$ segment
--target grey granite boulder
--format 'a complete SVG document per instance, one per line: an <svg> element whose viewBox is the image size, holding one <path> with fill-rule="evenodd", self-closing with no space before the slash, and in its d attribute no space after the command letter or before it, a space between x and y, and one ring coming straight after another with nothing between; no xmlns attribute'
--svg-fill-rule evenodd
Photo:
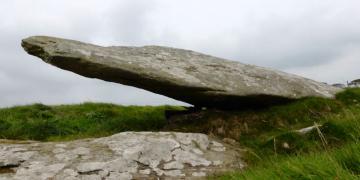
<svg viewBox="0 0 360 180"><path fill-rule="evenodd" d="M331 98L341 89L329 85L294 75L270 69L223 59L188 50L157 46L130 47L122 46L116 46L104 47L71 40L42 36L34 36L22 40L22 47L30 54L39 57L46 62L65 70L68 70L87 77L100 79L140 88L198 106L211 107L244 107L268 105L311 96Z"/></svg>
<svg viewBox="0 0 360 180"><path fill-rule="evenodd" d="M115 180L138 179L199 179L210 174L242 169L245 165L240 158L242 153L237 147L209 137L203 134L193 133L157 132L123 132L112 136L94 139L88 139L64 142L42 142L4 141L0 140L0 180L4 179L25 180L46 180L50 179L57 180L79 180L84 179Z"/></svg>

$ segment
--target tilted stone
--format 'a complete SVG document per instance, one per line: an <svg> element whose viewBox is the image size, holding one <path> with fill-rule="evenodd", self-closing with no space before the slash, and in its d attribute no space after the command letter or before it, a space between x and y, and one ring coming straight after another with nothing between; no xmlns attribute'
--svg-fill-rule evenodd
<svg viewBox="0 0 360 180"><path fill-rule="evenodd" d="M63 69L68 70L86 77L95 78L140 88L198 106L223 108L230 107L246 107L268 105L311 96L331 98L341 89L298 76L266 68L227 60L187 50L157 46L130 47L120 46L105 47L84 43L78 41L42 36L34 36L23 40L22 45L29 54L39 57L46 62Z"/></svg>

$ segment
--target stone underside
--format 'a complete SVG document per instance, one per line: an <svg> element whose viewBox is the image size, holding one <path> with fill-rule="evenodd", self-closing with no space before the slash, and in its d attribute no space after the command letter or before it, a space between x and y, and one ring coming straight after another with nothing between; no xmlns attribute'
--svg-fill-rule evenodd
<svg viewBox="0 0 360 180"><path fill-rule="evenodd" d="M155 93L160 94L197 106L223 108L256 107L287 102L291 100L312 96L331 98L342 89L294 75L267 68L250 65L215 57L192 51L167 47L155 46L134 47L116 46L104 47L60 38L41 36L35 36L22 40L22 47L30 54L39 57L46 62L63 69L88 77L138 87Z"/></svg>
<svg viewBox="0 0 360 180"><path fill-rule="evenodd" d="M242 169L244 165L240 158L240 152L233 146L211 138L204 134L192 133L158 132L124 132L107 137L94 139L89 139L64 142L25 142L0 140L0 180L7 179L29 180L38 179L71 180L88 179L122 180L131 179L155 179L159 178L172 179L192 179L203 178L208 175L219 172Z"/></svg>

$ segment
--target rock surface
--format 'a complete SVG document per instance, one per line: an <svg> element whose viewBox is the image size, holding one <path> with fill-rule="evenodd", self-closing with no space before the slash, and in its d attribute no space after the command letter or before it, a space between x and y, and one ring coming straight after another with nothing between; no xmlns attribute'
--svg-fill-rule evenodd
<svg viewBox="0 0 360 180"><path fill-rule="evenodd" d="M136 179L197 179L213 173L228 170L240 169L244 166L239 158L241 153L232 146L221 142L218 142L204 134L192 133L156 132L124 132L108 137L93 139L89 139L66 142L48 142L44 143L38 142L0 142L0 180L7 179L29 180L38 179L70 180L93 179L117 180Z"/></svg>
<svg viewBox="0 0 360 180"><path fill-rule="evenodd" d="M22 40L22 47L30 54L39 57L46 62L63 69L68 70L87 77L133 86L144 89L198 106L209 107L243 107L269 105L310 96L314 96L332 98L340 89L329 85L286 73L266 68L249 65L223 59L187 50L156 46L132 47L117 46L103 47L71 40L42 36L35 36Z"/></svg>

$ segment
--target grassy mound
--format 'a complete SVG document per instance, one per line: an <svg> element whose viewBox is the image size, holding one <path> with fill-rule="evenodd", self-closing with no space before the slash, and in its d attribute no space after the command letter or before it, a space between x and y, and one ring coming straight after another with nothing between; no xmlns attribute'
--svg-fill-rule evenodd
<svg viewBox="0 0 360 180"><path fill-rule="evenodd" d="M255 110L233 111L225 111L210 109L179 116L172 117L170 124L166 123L164 110L181 110L181 107L165 106L152 107L148 106L121 106L110 104L88 103L77 105L48 106L39 104L0 109L0 138L15 139L27 139L48 141L53 140L68 140L81 138L105 136L124 131L173 131L206 133L221 138L232 138L240 143L241 148L245 148L245 154L244 158L249 165L245 171L233 172L212 177L216 179L360 179L360 88L352 88L337 94L336 99L307 98L288 104ZM316 125L310 133L302 134L296 130Z"/></svg>
<svg viewBox="0 0 360 180"><path fill-rule="evenodd" d="M288 153L305 152L309 150L307 145L312 146L311 142L321 140L317 130L304 136L295 131L316 124L322 125L318 130L326 137L328 145L341 145L342 142L353 139L357 136L352 133L358 134L360 130L360 124L359 120L360 114L360 89L349 89L336 95L336 99L310 98L303 99L286 105L276 106L261 110L231 111L209 110L186 115L187 116L172 119L173 123L166 127L166 129L187 132L198 132L216 135L217 137L237 139L243 145L264 152L266 149L273 153L274 147L274 138L275 140L275 147L278 153ZM281 147L285 142L289 145L285 149ZM320 147L322 147L322 141L320 141Z"/></svg>
<svg viewBox="0 0 360 180"><path fill-rule="evenodd" d="M124 131L159 131L166 123L164 115L164 111L168 109L179 109L179 107L161 106L156 107L150 106L121 106L112 104L92 103L83 103L85 104L72 105L49 106L38 104L8 108L4 109L0 109L0 138L6 139L37 140L47 141L50 140L67 140L83 138L105 136Z"/></svg>
<svg viewBox="0 0 360 180"><path fill-rule="evenodd" d="M216 179L360 179L360 89L350 89L338 94L334 100L329 100L313 98L306 99L284 106L275 107L255 113L253 112L248 112L244 114L239 114L235 120L229 117L229 121L234 122L243 122L248 123L246 130L242 130L237 139L247 150L246 160L247 160L249 167L244 171L235 172L212 177ZM316 124L319 126L306 134L299 133L295 130ZM250 117L263 120L262 123L250 122Z"/></svg>

